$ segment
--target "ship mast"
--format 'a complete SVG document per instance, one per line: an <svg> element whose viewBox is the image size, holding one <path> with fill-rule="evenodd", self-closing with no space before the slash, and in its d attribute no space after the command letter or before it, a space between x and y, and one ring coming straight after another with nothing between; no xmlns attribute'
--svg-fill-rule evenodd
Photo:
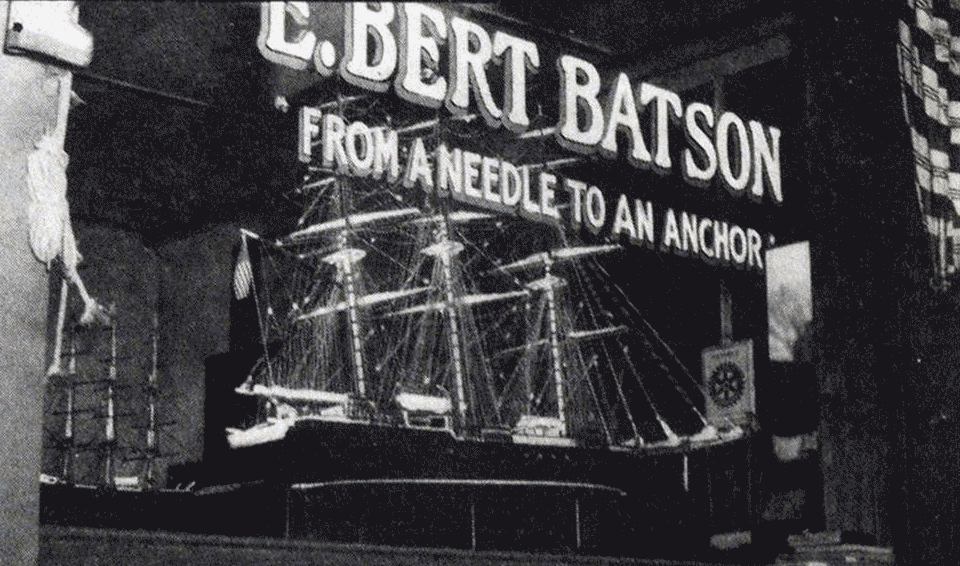
<svg viewBox="0 0 960 566"><path fill-rule="evenodd" d="M526 284L527 289L545 292L547 323L547 334L545 344L548 348L551 369L550 373L556 398L559 435L564 438L568 432L568 420L566 405L565 380L561 348L564 341L622 331L622 327L613 327L586 332L577 332L561 331L559 321L557 290L565 285L566 281L552 273L552 264L562 261L570 261L619 249L619 245L598 245L596 246L580 246L555 249L550 251L537 253L512 263L500 266L500 270L507 273L519 270L539 267L543 268L543 276ZM538 341L529 343L522 348L528 352L534 347L545 343ZM529 376L524 382L529 391ZM529 359L523 366L529 371Z"/></svg>
<svg viewBox="0 0 960 566"><path fill-rule="evenodd" d="M147 459L145 477L146 484L152 487L154 480L155 460L157 456L157 437L156 406L158 367L158 318L155 312L153 318L152 350L151 361L151 371L148 377L148 428L146 432L147 444Z"/></svg>
<svg viewBox="0 0 960 566"><path fill-rule="evenodd" d="M113 474L113 451L116 438L115 429L114 398L114 387L117 377L117 367L116 363L117 357L116 326L115 322L111 321L110 327L111 339L111 345L110 364L108 372L107 389L105 431L105 475L107 485L113 485L112 472Z"/></svg>
<svg viewBox="0 0 960 566"><path fill-rule="evenodd" d="M417 313L438 312L446 319L446 347L449 351L450 359L449 367L452 375L454 401L457 406L457 414L461 431L466 428L469 405L467 397L468 386L473 382L473 376L468 375L468 353L464 350L468 347L464 334L469 332L469 327L464 324L462 308L529 295L529 291L524 290L495 293L464 293L454 259L465 249L464 245L451 237L451 225L489 218L488 214L464 211L452 211L412 220L417 223L429 223L433 228L433 243L422 249L420 253L439 259L439 265L434 265L433 288L439 291L439 296L432 302L413 306L391 313L392 317ZM425 383L430 376L424 377Z"/></svg>
<svg viewBox="0 0 960 566"><path fill-rule="evenodd" d="M424 249L423 253L439 258L441 263L442 275L442 282L449 333L448 338L452 361L456 405L461 426L466 426L466 398L463 361L461 347L456 299L454 292L454 280L451 263L453 257L463 250L463 245L449 239L448 223L445 217L441 215L441 219L437 226L436 240L434 244Z"/></svg>
<svg viewBox="0 0 960 566"><path fill-rule="evenodd" d="M358 263L366 256L366 251L350 246L349 235L367 225L380 225L420 214L417 208L402 209L354 214L310 226L292 233L279 245L300 245L325 234L336 233L336 251L320 258L336 269L336 280L343 295L342 300L336 299L295 317L298 322L338 313L346 313L350 352L350 368L353 374L354 393L360 398L366 398L368 388L361 312L364 309L426 291L426 288L420 288L363 294L360 288ZM342 403L332 393L270 387L271 394L284 398Z"/></svg>
<svg viewBox="0 0 960 566"><path fill-rule="evenodd" d="M338 251L324 257L323 260L337 267L337 278L342 283L345 295L349 330L350 330L352 362L357 396L362 399L366 397L366 389L362 334L361 333L355 270L354 266L364 257L365 251L348 246L347 231L343 230L338 235Z"/></svg>
<svg viewBox="0 0 960 566"><path fill-rule="evenodd" d="M70 344L70 354L68 365L68 378L69 382L67 386L66 399L66 412L64 426L64 438L65 446L63 466L63 477L68 481L73 481L73 465L75 450L74 423L74 410L76 387L76 352L74 336L71 331Z"/></svg>
<svg viewBox="0 0 960 566"><path fill-rule="evenodd" d="M557 415L560 419L560 436L567 436L567 424L565 402L564 382L560 346L560 336L557 319L557 312L556 289L566 284L563 279L552 275L551 268L553 260L547 255L543 261L544 276L527 284L528 289L539 290L546 292L546 305L548 321L548 339L552 370L551 374L553 379L557 406Z"/></svg>

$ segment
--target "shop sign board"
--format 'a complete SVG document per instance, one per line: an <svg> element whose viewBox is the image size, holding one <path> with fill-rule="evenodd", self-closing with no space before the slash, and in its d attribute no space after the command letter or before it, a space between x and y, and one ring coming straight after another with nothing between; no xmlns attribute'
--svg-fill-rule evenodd
<svg viewBox="0 0 960 566"><path fill-rule="evenodd" d="M336 8L343 11L339 28L331 21L329 5L303 2L264 2L258 46L264 57L282 66L323 78L337 75L349 85L373 93L391 93L416 106L446 111L455 120L476 111L491 129L503 128L519 136L550 135L568 153L614 159L624 155L631 166L666 174L678 168L686 184L708 191L723 186L731 199L746 198L761 206L780 206L784 200L781 175L781 130L699 102L685 103L677 93L643 81L638 84L622 71L606 82L592 61L561 52L550 66L537 42L499 30L490 30L450 10L419 3L346 3ZM345 174L381 178L492 210L512 212L535 221L566 224L602 237L762 272L765 238L754 228L665 206L649 200L600 188L586 181L560 176L501 158L441 144L433 148L420 137L400 145L396 129L345 119L325 109L305 107L300 110L299 158L310 164L318 147L323 165ZM531 115L541 102L527 96L550 71L558 87L553 112L559 118L554 126L531 131Z"/></svg>

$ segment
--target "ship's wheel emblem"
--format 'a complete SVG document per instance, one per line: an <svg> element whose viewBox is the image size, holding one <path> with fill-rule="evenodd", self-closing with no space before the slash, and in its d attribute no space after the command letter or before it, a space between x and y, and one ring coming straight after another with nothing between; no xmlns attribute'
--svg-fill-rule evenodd
<svg viewBox="0 0 960 566"><path fill-rule="evenodd" d="M727 408L737 403L743 395L745 386L745 378L743 373L737 365L731 362L726 362L719 365L710 375L708 383L709 393L714 402L721 408Z"/></svg>

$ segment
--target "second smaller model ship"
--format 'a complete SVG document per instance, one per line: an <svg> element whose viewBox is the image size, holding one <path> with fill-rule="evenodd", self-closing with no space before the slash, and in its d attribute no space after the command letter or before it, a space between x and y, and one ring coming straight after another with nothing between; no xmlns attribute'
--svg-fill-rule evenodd
<svg viewBox="0 0 960 566"><path fill-rule="evenodd" d="M186 489L167 489L159 484L158 464L166 455L160 450L160 431L166 424L160 419L158 409L157 322L154 316L150 340L150 364L145 384L120 378L118 343L117 312L113 308L106 310L106 326L90 326L63 333L63 316L56 343L67 342L67 351L55 358L48 376L56 409L49 415L51 423L60 423L60 431L47 431L55 440L50 447L58 454L56 467L40 475L40 524L71 527L177 531L184 529L184 521L175 519L190 509L195 495ZM77 335L83 333L90 351L80 354L77 350ZM138 442L129 445L130 433L138 433ZM85 357L84 372L78 368L78 359ZM104 346L108 348L107 356L101 358ZM65 307L65 294L60 303Z"/></svg>

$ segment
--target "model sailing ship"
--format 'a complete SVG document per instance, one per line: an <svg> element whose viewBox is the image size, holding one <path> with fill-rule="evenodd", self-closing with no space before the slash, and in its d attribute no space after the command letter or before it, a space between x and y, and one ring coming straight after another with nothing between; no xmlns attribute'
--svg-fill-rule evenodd
<svg viewBox="0 0 960 566"><path fill-rule="evenodd" d="M743 429L709 425L687 391L700 387L631 303L606 276L603 260L625 252L615 243L579 242L556 225L537 224L510 216L472 210L453 200L406 190L398 183L356 178L322 167L313 167L299 191L308 203L295 232L269 239L244 229L233 289L256 313L263 355L236 393L259 400L260 416L252 426L227 428L230 467L248 469L266 464L282 482L313 482L342 479L384 479L577 482L632 489L655 467L694 448L736 440ZM653 381L674 398L665 401L650 394ZM673 406L667 416L658 407Z"/></svg>
<svg viewBox="0 0 960 566"><path fill-rule="evenodd" d="M65 337L66 285L61 292L60 310L53 360L47 372L54 388L54 399L60 405L51 415L53 424L60 423L61 431L53 434L62 465L58 475L46 475L47 481L53 483L63 482L80 485L80 476L90 479L90 473L77 473L76 459L80 452L97 451L102 464L102 485L128 489L157 488L157 467L162 455L159 444L160 428L169 425L158 418L159 389L158 384L158 320L154 314L149 342L150 363L144 384L120 379L118 335L116 309L113 305L104 311L100 325L87 324L84 333L88 335L88 343L102 342L105 333L109 350L105 357L97 358L102 348L88 345L92 349L84 356L96 358L89 361L85 373L78 370L77 328L73 328ZM120 428L142 433L142 446L120 446ZM124 405L135 405L142 413L131 413L128 406L118 411L117 389L136 389L133 398L126 394ZM79 429L86 424L97 425L100 433L98 439L79 439ZM116 472L132 462L143 462L137 475L119 476ZM138 424L120 427L122 417L134 417ZM67 352L63 352L64 342L68 343ZM94 375L86 375L92 370Z"/></svg>
<svg viewBox="0 0 960 566"><path fill-rule="evenodd" d="M58 457L57 471L40 476L40 522L47 525L119 529L184 530L184 520L175 518L190 509L191 492L181 489L165 489L159 483L159 464L167 455L160 450L161 429L168 424L159 417L159 398L157 352L157 321L154 315L150 343L150 366L144 383L121 378L115 308L105 309L99 325L87 324L85 330L87 351L80 353L77 348L78 329L64 332L66 295L64 286L53 362L48 371L57 407L50 415L50 424L59 426L59 431L46 431L55 439L51 444ZM104 342L109 342L109 355L101 357ZM134 395L117 393L125 388ZM82 356L85 362L82 370L78 361Z"/></svg>

